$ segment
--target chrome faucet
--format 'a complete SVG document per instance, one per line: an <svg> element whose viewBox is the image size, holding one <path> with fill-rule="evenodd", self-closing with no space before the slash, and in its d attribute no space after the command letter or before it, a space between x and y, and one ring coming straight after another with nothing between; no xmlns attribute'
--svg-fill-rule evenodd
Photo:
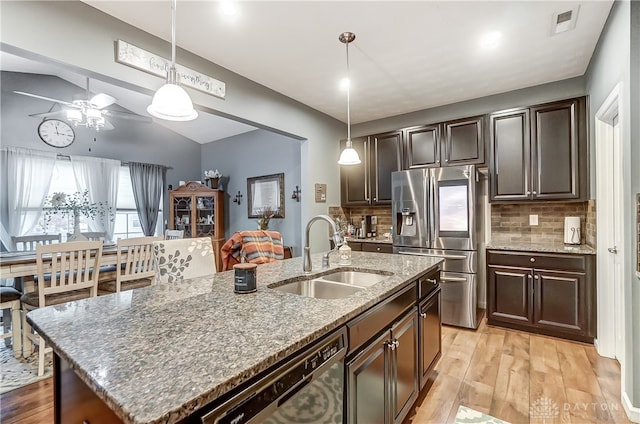
<svg viewBox="0 0 640 424"><path fill-rule="evenodd" d="M329 223L333 232L334 250L338 248L343 244L343 240L334 220L327 215L317 215L310 219L306 227L304 251L303 268L303 272L310 272L312 269L310 254L309 237L310 228L313 223L318 220L323 220ZM331 250L323 254L322 261L322 268L329 268L329 255L333 250Z"/></svg>

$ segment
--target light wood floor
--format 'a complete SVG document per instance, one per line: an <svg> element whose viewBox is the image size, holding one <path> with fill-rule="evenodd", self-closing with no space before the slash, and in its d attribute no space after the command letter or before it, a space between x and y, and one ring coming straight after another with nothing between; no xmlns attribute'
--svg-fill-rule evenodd
<svg viewBox="0 0 640 424"><path fill-rule="evenodd" d="M484 321L478 331L442 327L443 356L436 368L431 386L421 397L406 422L416 424L453 422L459 405L463 405L512 423L629 423L620 402L620 370L617 361L599 357L593 346L511 330L487 326ZM53 424L53 384L51 378L13 391L0 396L0 422L4 424Z"/></svg>

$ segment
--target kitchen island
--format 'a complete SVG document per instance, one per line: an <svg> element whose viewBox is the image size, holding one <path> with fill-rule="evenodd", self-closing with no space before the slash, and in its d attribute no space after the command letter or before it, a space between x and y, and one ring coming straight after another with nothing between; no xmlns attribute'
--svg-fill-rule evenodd
<svg viewBox="0 0 640 424"><path fill-rule="evenodd" d="M258 290L250 294L234 294L233 272L224 272L171 285L161 285L39 309L28 314L27 318L53 349L60 362L67 363L83 383L125 423L171 423L178 422L243 383L381 302L439 266L441 259L425 257L354 252L350 268L391 274L381 282L342 299L318 299L272 289L267 286L294 277L309 278L302 275L302 257L258 266ZM313 275L327 274L328 270L321 270L321 254L312 256ZM56 386L61 387L60 374L56 373ZM330 271L345 267L332 264Z"/></svg>

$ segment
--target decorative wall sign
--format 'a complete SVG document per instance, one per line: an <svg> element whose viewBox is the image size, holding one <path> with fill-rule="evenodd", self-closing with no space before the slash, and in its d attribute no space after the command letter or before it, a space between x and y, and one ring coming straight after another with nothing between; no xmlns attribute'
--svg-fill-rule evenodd
<svg viewBox="0 0 640 424"><path fill-rule="evenodd" d="M116 45L116 62L141 70L160 77L165 78L171 65L171 61L162 57L149 52L131 44L121 40L117 40ZM218 80L183 66L176 63L176 71L180 84L215 96L224 99L226 94L226 86L224 82Z"/></svg>

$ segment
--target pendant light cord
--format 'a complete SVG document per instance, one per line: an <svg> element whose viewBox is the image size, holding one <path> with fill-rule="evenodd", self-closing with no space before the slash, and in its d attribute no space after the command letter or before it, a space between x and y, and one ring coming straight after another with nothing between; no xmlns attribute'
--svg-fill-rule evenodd
<svg viewBox="0 0 640 424"><path fill-rule="evenodd" d="M173 0L172 3L172 31L171 35L172 39L172 53L171 66L175 68L176 44L176 16L177 0Z"/></svg>
<svg viewBox="0 0 640 424"><path fill-rule="evenodd" d="M347 74L347 123L348 127L347 142L349 147L351 147L351 143L350 120L350 87L351 83L350 80L349 57L349 41L346 44L346 52Z"/></svg>

